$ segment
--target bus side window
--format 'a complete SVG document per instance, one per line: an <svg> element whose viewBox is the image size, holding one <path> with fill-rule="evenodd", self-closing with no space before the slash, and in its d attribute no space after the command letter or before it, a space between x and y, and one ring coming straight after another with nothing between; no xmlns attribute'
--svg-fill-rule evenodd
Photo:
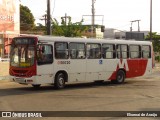
<svg viewBox="0 0 160 120"><path fill-rule="evenodd" d="M151 47L147 45L143 45L142 48L142 58L151 58Z"/></svg>
<svg viewBox="0 0 160 120"><path fill-rule="evenodd" d="M72 59L76 59L76 58L77 54L76 56L77 53L75 49L72 49L70 52L70 56Z"/></svg>
<svg viewBox="0 0 160 120"><path fill-rule="evenodd" d="M114 44L103 44L102 46L102 50L103 58L106 59L110 59L115 58L115 49Z"/></svg>
<svg viewBox="0 0 160 120"><path fill-rule="evenodd" d="M46 45L42 44L44 45L38 45L37 56L37 61L38 65L45 64L49 64L53 63L53 49L52 45Z"/></svg>
<svg viewBox="0 0 160 120"><path fill-rule="evenodd" d="M70 55L71 59L84 59L85 57L85 44L83 43L70 43L69 46L70 51Z"/></svg>
<svg viewBox="0 0 160 120"><path fill-rule="evenodd" d="M55 58L58 59L68 59L69 55L68 48L68 43L66 42L56 42L55 45Z"/></svg>
<svg viewBox="0 0 160 120"><path fill-rule="evenodd" d="M97 43L88 43L87 46L87 58L90 59L100 59L101 57L101 45Z"/></svg>
<svg viewBox="0 0 160 120"><path fill-rule="evenodd" d="M122 45L117 45L117 58L121 58L125 59L129 57L129 54L128 45L126 45L120 44Z"/></svg>
<svg viewBox="0 0 160 120"><path fill-rule="evenodd" d="M139 45L130 45L129 48L130 54L130 58L141 58L141 51L140 53L141 50Z"/></svg>
<svg viewBox="0 0 160 120"><path fill-rule="evenodd" d="M83 50L79 50L77 55L77 59L78 58L82 59L85 58L85 51Z"/></svg>
<svg viewBox="0 0 160 120"><path fill-rule="evenodd" d="M122 54L122 58L126 59L126 58L130 57L128 55L128 46L126 45L121 45Z"/></svg>
<svg viewBox="0 0 160 120"><path fill-rule="evenodd" d="M120 45L118 45L116 46L117 58L121 58L121 50Z"/></svg>

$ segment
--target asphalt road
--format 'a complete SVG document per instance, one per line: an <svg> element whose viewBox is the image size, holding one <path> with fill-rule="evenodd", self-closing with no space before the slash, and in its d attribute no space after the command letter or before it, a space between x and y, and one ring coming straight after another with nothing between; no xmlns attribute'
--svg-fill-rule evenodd
<svg viewBox="0 0 160 120"><path fill-rule="evenodd" d="M47 85L40 88L40 89L36 90L29 85L21 85L13 82L3 81L0 82L0 111L160 111L160 71L158 66L157 68L153 70L153 74L143 77L128 79L126 79L125 83L121 85L116 85L109 82L99 83L72 84L67 85L64 89L60 90L56 90L51 86ZM90 116L88 117L84 117L83 119L92 120L96 119L105 120L107 119L112 120L118 119L122 120L126 119L127 120L133 119L137 120L138 119L142 119L146 120L154 119L158 120L160 117L127 117L123 118L111 117L112 116L106 117L99 117L93 118ZM81 117L72 118L68 117L54 117L55 120L63 119L68 120L82 119ZM23 119L21 118L14 118L15 119ZM54 118L45 118L46 119L52 119ZM44 118L37 118L43 120ZM28 118L23 118L24 119L28 120Z"/></svg>

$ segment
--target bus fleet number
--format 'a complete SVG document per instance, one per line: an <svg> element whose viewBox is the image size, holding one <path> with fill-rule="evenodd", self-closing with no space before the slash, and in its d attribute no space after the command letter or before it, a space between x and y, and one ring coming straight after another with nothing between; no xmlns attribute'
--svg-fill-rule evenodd
<svg viewBox="0 0 160 120"><path fill-rule="evenodd" d="M58 64L70 64L70 61L58 61Z"/></svg>

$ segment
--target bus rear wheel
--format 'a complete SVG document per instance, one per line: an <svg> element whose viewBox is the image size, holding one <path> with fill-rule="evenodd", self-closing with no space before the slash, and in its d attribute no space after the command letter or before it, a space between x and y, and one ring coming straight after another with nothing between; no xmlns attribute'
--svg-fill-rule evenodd
<svg viewBox="0 0 160 120"><path fill-rule="evenodd" d="M123 70L119 70L117 74L116 81L119 85L120 84L124 82L125 78L125 72Z"/></svg>
<svg viewBox="0 0 160 120"><path fill-rule="evenodd" d="M62 73L58 73L56 76L54 84L54 87L57 89L61 89L65 87L65 75Z"/></svg>
<svg viewBox="0 0 160 120"><path fill-rule="evenodd" d="M112 80L112 83L121 84L125 81L125 72L123 70L119 70L117 73L116 78L116 80Z"/></svg>

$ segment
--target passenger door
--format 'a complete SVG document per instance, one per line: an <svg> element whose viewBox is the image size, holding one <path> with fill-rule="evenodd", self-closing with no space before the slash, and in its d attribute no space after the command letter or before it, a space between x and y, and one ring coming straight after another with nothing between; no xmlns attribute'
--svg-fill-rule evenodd
<svg viewBox="0 0 160 120"><path fill-rule="evenodd" d="M53 79L53 46L48 44L40 44L42 45L38 45L37 48L37 76L38 78L36 79L42 83L52 83Z"/></svg>

